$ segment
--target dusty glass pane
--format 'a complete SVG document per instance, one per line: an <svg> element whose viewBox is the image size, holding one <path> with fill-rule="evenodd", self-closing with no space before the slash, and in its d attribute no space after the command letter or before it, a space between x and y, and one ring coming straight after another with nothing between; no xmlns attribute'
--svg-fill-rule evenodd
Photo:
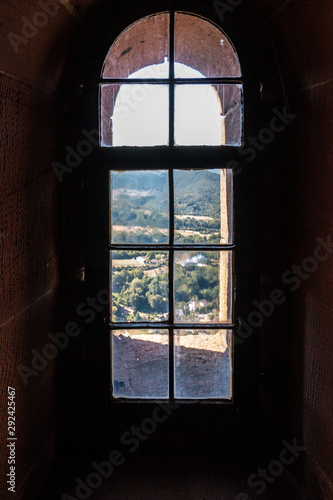
<svg viewBox="0 0 333 500"><path fill-rule="evenodd" d="M168 172L156 170L154 171L135 171L111 172L111 243L134 244L151 244L168 243L169 239L169 199Z"/></svg>
<svg viewBox="0 0 333 500"><path fill-rule="evenodd" d="M112 332L112 375L113 397L118 398L168 398L169 394L169 358L168 331L162 330L132 330L134 329L116 331Z"/></svg>
<svg viewBox="0 0 333 500"><path fill-rule="evenodd" d="M181 252L179 251L175 252L175 260L174 264L175 272L175 318L177 322L186 323L220 323L231 322L232 314L232 252L226 251L200 251Z"/></svg>
<svg viewBox="0 0 333 500"><path fill-rule="evenodd" d="M174 348L175 372L174 376L175 386L175 398L182 399L203 399L216 398L231 399L232 395L232 351L231 346L232 332L225 330L176 330L174 333Z"/></svg>
<svg viewBox="0 0 333 500"><path fill-rule="evenodd" d="M238 146L242 144L242 85L238 84L218 85L193 84L189 85L176 85L175 92L175 144L181 146L201 145L212 146L224 145L231 146Z"/></svg>
<svg viewBox="0 0 333 500"><path fill-rule="evenodd" d="M175 170L174 174L175 238L175 244L231 244L233 239L233 204L232 171L224 169L214 169L210 170Z"/></svg>
<svg viewBox="0 0 333 500"><path fill-rule="evenodd" d="M199 71L206 77L241 77L241 72L240 66L236 52L227 37L218 27L202 18L188 14L182 13L175 13L175 62L181 63L191 67Z"/></svg>
<svg viewBox="0 0 333 500"><path fill-rule="evenodd" d="M135 72L144 67L163 63L169 59L169 13L162 13L142 19L128 27L116 40L111 47L104 62L102 73L102 78L127 78ZM151 78L155 78L162 77L157 73L152 74Z"/></svg>
<svg viewBox="0 0 333 500"><path fill-rule="evenodd" d="M101 146L148 146L167 145L169 140L169 90L167 85L129 84L118 85L116 84L105 84L100 87L100 105Z"/></svg>
<svg viewBox="0 0 333 500"><path fill-rule="evenodd" d="M111 251L112 285L112 307L111 316L112 322L130 322L165 321L168 319L169 309L168 292L169 294L168 271L168 256L167 252L119 251Z"/></svg>

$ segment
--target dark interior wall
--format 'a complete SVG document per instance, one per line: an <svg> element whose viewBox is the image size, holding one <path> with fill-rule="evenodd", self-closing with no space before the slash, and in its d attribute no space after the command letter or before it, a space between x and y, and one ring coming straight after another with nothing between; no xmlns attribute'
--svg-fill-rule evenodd
<svg viewBox="0 0 333 500"><path fill-rule="evenodd" d="M1 371L1 461L2 467L0 496L4 499L13 496L6 483L8 470L7 459L7 386L16 388L16 486L17 498L22 498L23 490L34 499L34 488L28 482L41 476L54 452L57 411L57 392L60 379L59 360L48 361L44 368L27 377L25 384L17 369L20 364L32 369L33 348L41 353L48 340L47 334L61 328L59 301L59 286L61 282L63 254L62 223L63 200L60 187L51 165L64 128L61 119L62 100L56 94L68 48L70 31L74 25L72 16L61 3L49 2L49 15L36 1L26 2L11 0L0 4L0 108L1 112L0 133L1 137L0 156L1 193L0 198L1 297L0 301ZM41 27L28 26L28 21L33 21ZM35 469L36 464L43 467Z"/></svg>
<svg viewBox="0 0 333 500"><path fill-rule="evenodd" d="M299 466L303 469L302 483L307 487L311 498L313 472L319 480L325 499L333 498L333 417L332 309L333 261L330 246L324 245L319 253L315 253L320 238L326 242L332 239L332 125L332 86L333 4L329 0L273 1L250 0L239 5L239 12L252 12L253 6L269 43L273 43L277 68L282 82L276 87L270 78L263 82L263 112L267 126L274 107L280 109L287 103L293 118L281 134L276 134L273 141L261 154L262 169L261 176L262 189L261 204L261 299L267 299L274 288L282 290L287 299L283 305L275 308L273 315L263 323L261 345L263 378L262 421L271 435L288 434L306 447L306 462ZM277 104L278 95L281 102Z"/></svg>
<svg viewBox="0 0 333 500"><path fill-rule="evenodd" d="M288 284L298 289L289 293L284 338L286 343L285 348L288 352L287 370L289 392L288 411L292 432L302 440L307 449L307 454L316 470L327 499L333 498L333 427L332 423L333 409L333 373L332 306L333 264L332 249L321 250L320 257L327 255L326 259L314 264L306 258L313 257L318 243L317 238L322 238L325 242L332 237L333 227L332 211L333 207L332 141L333 123L333 63L331 55L333 43L333 4L328 0L314 2L305 0L288 2L271 24L278 51L291 109L297 117L288 131L288 140L285 151L285 159L281 167L284 179L285 200L284 217L287 228L283 245L286 257L286 270L300 264L305 272L299 283Z"/></svg>

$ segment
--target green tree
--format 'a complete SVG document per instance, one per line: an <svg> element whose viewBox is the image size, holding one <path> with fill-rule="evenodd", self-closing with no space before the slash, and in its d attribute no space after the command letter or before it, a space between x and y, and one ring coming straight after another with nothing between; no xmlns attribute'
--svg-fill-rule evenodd
<svg viewBox="0 0 333 500"><path fill-rule="evenodd" d="M164 304L163 297L160 295L150 295L148 299L149 304L152 309L157 312L164 312Z"/></svg>
<svg viewBox="0 0 333 500"><path fill-rule="evenodd" d="M146 255L146 256L147 261L149 261L153 259L155 259L155 252L153 251L148 251Z"/></svg>
<svg viewBox="0 0 333 500"><path fill-rule="evenodd" d="M127 271L122 271L114 274L112 279L113 283L113 291L116 292L120 292L126 284L127 278Z"/></svg>
<svg viewBox="0 0 333 500"><path fill-rule="evenodd" d="M134 272L134 274L135 278L139 278L141 281L144 275L144 273L142 269L136 269Z"/></svg>

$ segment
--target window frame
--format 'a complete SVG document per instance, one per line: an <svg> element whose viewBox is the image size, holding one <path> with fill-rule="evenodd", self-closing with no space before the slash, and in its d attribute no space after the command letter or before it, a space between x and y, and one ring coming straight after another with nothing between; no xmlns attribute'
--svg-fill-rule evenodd
<svg viewBox="0 0 333 500"><path fill-rule="evenodd" d="M234 256L236 246L234 242L231 244L208 244L204 245L196 244L176 244L173 242L174 230L174 214L170 215L170 223L169 228L170 236L168 244L121 244L117 243L113 244L109 243L108 246L110 253L115 250L140 251L166 251L169 255L168 270L169 292L169 320L164 322L115 322L109 321L108 326L110 330L110 334L111 366L112 364L112 333L114 330L161 329L168 331L169 345L169 397L166 401L173 402L191 402L195 401L204 402L220 402L231 403L233 398L212 398L183 398L179 399L174 396L174 377L175 373L174 360L174 338L173 331L190 329L197 330L218 330L233 331L236 326L234 319L235 302L236 300L235 285ZM222 252L232 252L231 278L232 286L232 296L231 321L222 323L205 323L185 322L187 323L176 322L174 315L175 311L174 268L174 253L177 251L195 251L197 250L207 252L211 251ZM174 190L172 186L173 172L178 169L173 166L167 168L169 176L169 203L170 213L173 206L173 200ZM147 400L155 402L165 402L165 399L161 400L154 398L115 398L111 392L111 397L119 401L136 401ZM233 364L232 341L230 346L231 354L231 394L233 394ZM110 283L110 307L112 303L112 268L111 264L109 269ZM106 169L121 171L129 171L125 169L111 169L106 165ZM147 167L138 168L135 164L135 170L148 170ZM160 166L154 170L167 170ZM234 237L234 224L232 224L233 228L233 239ZM181 169L189 171L191 169Z"/></svg>
<svg viewBox="0 0 333 500"><path fill-rule="evenodd" d="M217 244L213 245L183 244L174 244L174 197L173 172L178 169L174 164L180 156L184 157L186 151L196 149L202 157L201 170L226 168L233 171L223 157L225 165L217 164L217 155L224 157L222 149L229 148L229 152L233 158L235 149L241 147L243 143L243 132L244 109L243 98L240 104L242 113L240 146L175 146L175 91L176 85L191 84L195 85L224 84L236 84L241 86L243 96L244 85L241 74L239 77L191 78L175 78L174 66L175 62L175 11L169 11L169 46L170 70L168 79L106 78L102 77L100 85L99 104L100 113L102 112L101 99L101 89L108 84L125 84L150 83L168 85L169 91L169 144L165 146L153 146L145 148L144 154L140 154L142 147L125 146L102 146L102 115L100 119L100 149L106 152L105 167L111 174L112 170L127 171L123 164L124 157L134 148L135 152L134 170L150 170L146 165L148 155L154 157L154 153L157 149L165 152L172 150L173 161L163 168L160 163L151 168L151 170L167 170L169 179L169 205L170 211L169 244L129 244L109 243L110 259L113 250L121 250L146 251L153 250L167 251L169 256L168 272L169 290L169 320L161 323L147 322L114 322L110 319L107 324L110 330L111 399L120 402L138 402L143 401L161 402L166 401L154 398L132 398L120 397L116 398L113 394L112 373L112 366L113 350L112 345L113 331L157 328L168 330L169 346L169 397L167 401L184 403L189 402L211 403L216 402L228 404L232 403L234 388L233 380L234 364L233 341L236 325L234 321L236 298L236 276L234 262L234 257L236 249L234 221L232 225L232 244ZM174 316L175 307L174 296L174 254L176 250L228 251L232 252L231 278L232 288L231 294L232 298L231 317L231 322L213 324L207 323L177 323ZM231 354L231 398L175 398L175 384L174 333L176 329L207 329L231 331L231 343L229 347ZM111 159L113 150L119 150L120 164L115 167ZM112 306L112 267L111 263L108 274L110 278L110 309ZM211 159L212 163L208 163L207 153L215 148L215 154ZM111 194L110 192L109 226L111 234ZM235 210L232 202L232 217ZM235 54L238 60L237 52L233 46ZM143 164L138 160L144 158ZM183 165L181 169L188 170ZM181 155L180 148L183 150Z"/></svg>
<svg viewBox="0 0 333 500"><path fill-rule="evenodd" d="M234 265L237 282L237 294L234 306L236 325L239 317L245 317L251 310L251 303L259 288L259 260L257 255L259 232L259 167L257 159L249 166L239 154L240 148L231 146L206 147L204 156L200 146L171 148L158 146L153 148L102 148L97 151L86 161L87 167L85 174L85 227L86 239L85 252L86 288L91 296L95 296L98 290L108 287L109 278L108 242L105 237L109 229L108 210L109 191L108 186L109 164L115 169L130 168L135 158L136 164L143 161L146 166L157 161L160 165L173 164L177 169L177 160L185 168L200 167L203 160L221 159L221 152L223 148L223 159L227 162L235 160L239 166L234 177L234 211L235 244L237 248ZM230 426L234 425L236 415L244 415L244 426L255 420L259 406L259 386L258 329L245 345L233 345L234 367L234 390L232 402L214 401L212 413L210 401L191 401L184 414L189 415L192 407L201 408L205 415L224 415L225 422L229 421ZM108 324L109 311L104 312L96 320L93 327L88 326L86 335L87 353L86 359L89 372L95 373L91 399L100 403L105 410L137 403L143 408L149 407L156 402L152 400L120 400L110 398L110 334ZM256 60L251 47L243 39L242 27L226 25L208 19L206 12L196 5L194 16L202 16L226 32L236 46L243 73L244 129L244 138L258 131L259 107L259 78L256 72ZM97 116L98 90L99 79L96 72L96 77L89 80L85 93L87 98L95 107L94 117L91 122L95 128L98 122ZM112 42L121 30L117 27L115 33L104 36L104 54L106 54ZM134 18L129 15L122 18L123 28L131 24ZM140 6L133 15L138 19L146 14ZM96 59L91 63L99 73L101 64L97 68ZM251 230L251 244L247 242ZM221 408L222 413L215 413L217 408Z"/></svg>

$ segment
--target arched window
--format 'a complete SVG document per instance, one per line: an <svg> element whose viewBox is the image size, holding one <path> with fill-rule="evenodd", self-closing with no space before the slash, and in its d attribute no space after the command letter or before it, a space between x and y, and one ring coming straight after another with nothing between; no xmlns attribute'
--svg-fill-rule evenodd
<svg viewBox="0 0 333 500"><path fill-rule="evenodd" d="M112 391L113 398L131 400L210 401L220 400L231 401L233 396L233 343L235 292L234 257L235 247L233 201L233 155L243 143L243 87L241 70L237 54L226 34L211 22L195 15L181 12L162 12L139 20L121 33L110 48L103 65L100 88L100 144L109 173L110 225L109 235L111 304L110 311Z"/></svg>
<svg viewBox="0 0 333 500"><path fill-rule="evenodd" d="M103 83L101 87L101 146L168 146L221 145L240 146L242 141L242 93L241 72L237 54L226 36L218 27L199 17L184 13L176 12L174 16L169 13L158 14L141 20L131 26L121 34L112 46L105 60L102 72Z"/></svg>

